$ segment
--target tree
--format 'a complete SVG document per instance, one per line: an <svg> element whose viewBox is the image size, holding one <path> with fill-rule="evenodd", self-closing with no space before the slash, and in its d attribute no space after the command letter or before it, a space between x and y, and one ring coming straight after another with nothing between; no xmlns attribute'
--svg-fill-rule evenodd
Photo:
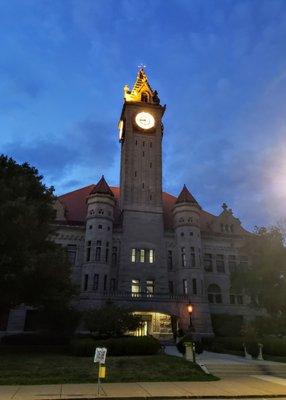
<svg viewBox="0 0 286 400"><path fill-rule="evenodd" d="M92 333L98 334L99 336L103 336L112 337L121 336L128 331L133 331L140 327L142 322L141 317L134 315L128 310L120 307L112 303L108 303L101 308L90 310L85 313L84 320L86 328Z"/></svg>
<svg viewBox="0 0 286 400"><path fill-rule="evenodd" d="M284 245L284 240L283 233L279 227L274 227L268 228L263 227L255 229L254 235L250 235L246 240L246 244L242 250L244 254L249 254L251 263L247 267L238 270L232 274L232 287L240 291L244 290L250 297L252 302L252 306L256 307L265 308L271 318L276 319L279 323L274 326L280 326L280 330L286 323L286 248Z"/></svg>
<svg viewBox="0 0 286 400"><path fill-rule="evenodd" d="M16 307L22 303L42 309L56 309L58 305L68 308L72 297L76 292L76 288L71 282L71 267L65 249L51 240L55 215L53 204L55 200L53 187L46 187L42 182L43 177L39 175L37 170L26 163L20 165L10 158L1 154L0 159L0 286L0 311L5 312L9 309Z"/></svg>

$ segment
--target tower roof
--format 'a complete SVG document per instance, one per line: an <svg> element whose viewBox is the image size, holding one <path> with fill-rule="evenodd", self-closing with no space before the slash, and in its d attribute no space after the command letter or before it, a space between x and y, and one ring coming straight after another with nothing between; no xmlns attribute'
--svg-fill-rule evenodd
<svg viewBox="0 0 286 400"><path fill-rule="evenodd" d="M98 182L94 187L90 193L90 195L93 194L107 194L113 197L114 197L114 195L112 191L106 181L103 175L102 175L101 179Z"/></svg>
<svg viewBox="0 0 286 400"><path fill-rule="evenodd" d="M155 104L160 104L160 99L158 98L158 94L156 90L154 91L151 87L148 81L148 78L143 67L141 67L138 72L136 80L134 85L131 91L127 85L125 85L124 90L124 97L126 101L131 102L135 102L142 101Z"/></svg>
<svg viewBox="0 0 286 400"><path fill-rule="evenodd" d="M176 204L185 202L192 203L200 207L198 203L191 193L189 191L185 184L184 184L183 188L180 193L176 201Z"/></svg>

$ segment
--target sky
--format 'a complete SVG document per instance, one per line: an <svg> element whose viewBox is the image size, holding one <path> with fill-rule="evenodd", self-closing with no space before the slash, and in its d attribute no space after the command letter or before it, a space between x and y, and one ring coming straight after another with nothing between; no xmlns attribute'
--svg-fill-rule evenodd
<svg viewBox="0 0 286 400"><path fill-rule="evenodd" d="M221 203L226 202L245 227L251 230L254 226L271 225L286 217L286 0L198 0L8 0L0 0L0 152L12 157L19 162L27 161L38 169L48 186L53 185L57 195L97 182L103 173L111 187L119 184L120 152L117 126L123 102L123 88L126 83L133 87L139 64L144 63L151 87L158 91L162 104L168 104L164 119L163 160L163 190L177 196L185 183L205 210L218 215L221 211Z"/></svg>

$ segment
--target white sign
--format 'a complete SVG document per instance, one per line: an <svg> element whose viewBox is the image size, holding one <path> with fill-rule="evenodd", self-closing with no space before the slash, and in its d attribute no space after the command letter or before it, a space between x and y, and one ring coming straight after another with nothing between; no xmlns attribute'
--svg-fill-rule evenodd
<svg viewBox="0 0 286 400"><path fill-rule="evenodd" d="M101 364L105 364L106 356L107 352L107 348L96 348L94 359L95 364L97 362L99 362Z"/></svg>

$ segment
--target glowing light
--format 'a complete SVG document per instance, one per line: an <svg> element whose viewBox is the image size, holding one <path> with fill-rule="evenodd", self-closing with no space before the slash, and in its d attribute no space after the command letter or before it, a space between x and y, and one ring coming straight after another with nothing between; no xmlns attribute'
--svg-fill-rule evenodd
<svg viewBox="0 0 286 400"><path fill-rule="evenodd" d="M136 124L143 129L149 129L155 126L155 121L154 117L150 114L146 112L141 112L137 114L135 118Z"/></svg>
<svg viewBox="0 0 286 400"><path fill-rule="evenodd" d="M188 309L188 313L191 314L193 310L193 307L190 303L187 308Z"/></svg>

